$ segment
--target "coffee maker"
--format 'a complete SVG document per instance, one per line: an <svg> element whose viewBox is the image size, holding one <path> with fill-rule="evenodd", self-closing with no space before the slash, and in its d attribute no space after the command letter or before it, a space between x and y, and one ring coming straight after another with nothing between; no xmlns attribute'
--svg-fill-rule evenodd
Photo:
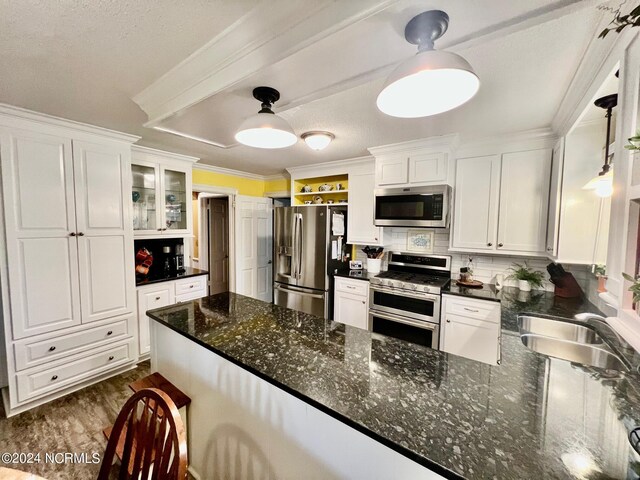
<svg viewBox="0 0 640 480"><path fill-rule="evenodd" d="M185 272L184 263L184 244L180 243L176 244L174 248L173 265L177 273L181 273Z"/></svg>

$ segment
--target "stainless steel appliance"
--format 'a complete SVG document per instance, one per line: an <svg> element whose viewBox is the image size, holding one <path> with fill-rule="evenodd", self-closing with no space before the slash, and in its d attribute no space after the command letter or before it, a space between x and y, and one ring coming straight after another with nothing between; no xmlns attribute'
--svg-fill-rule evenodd
<svg viewBox="0 0 640 480"><path fill-rule="evenodd" d="M346 228L347 210L346 206L311 205L296 207L274 207L274 304L279 305L326 318L332 310L332 278L328 273L337 268L344 268L343 253L346 242Z"/></svg>
<svg viewBox="0 0 640 480"><path fill-rule="evenodd" d="M371 331L437 349L439 348L441 290L449 284L451 276L451 256L428 255L413 253L390 252L388 270L371 279L370 292L369 327Z"/></svg>
<svg viewBox="0 0 640 480"><path fill-rule="evenodd" d="M376 226L435 227L445 228L449 226L451 187L447 185L398 188L383 188L375 190L375 205L374 217Z"/></svg>

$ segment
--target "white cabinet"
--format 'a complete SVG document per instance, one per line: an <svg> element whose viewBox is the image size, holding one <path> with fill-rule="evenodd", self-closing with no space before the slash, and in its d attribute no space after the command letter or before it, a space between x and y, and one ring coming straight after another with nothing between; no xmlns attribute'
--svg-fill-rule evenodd
<svg viewBox="0 0 640 480"><path fill-rule="evenodd" d="M133 210L132 224L136 236L149 238L160 235L169 235L173 236L190 235L192 231L192 204L191 200L192 184L192 165L198 158L185 156L139 146L134 146L131 170L132 184L131 196L127 201L132 202Z"/></svg>
<svg viewBox="0 0 640 480"><path fill-rule="evenodd" d="M356 280L339 277L335 277L334 314L334 321L362 329L368 329L369 287L368 281L362 280Z"/></svg>
<svg viewBox="0 0 640 480"><path fill-rule="evenodd" d="M408 182L408 156L389 156L391 157L377 158L376 161L376 184L382 186L390 185L407 184Z"/></svg>
<svg viewBox="0 0 640 480"><path fill-rule="evenodd" d="M495 245L500 177L500 158L496 155L458 159L456 167L456 182L454 193L453 248L467 248L475 250L495 250Z"/></svg>
<svg viewBox="0 0 640 480"><path fill-rule="evenodd" d="M382 233L382 228L374 226L374 198L375 176L372 167L370 172L360 172L349 174L349 210L347 218L347 238L351 244L372 245L382 245L383 240Z"/></svg>
<svg viewBox="0 0 640 480"><path fill-rule="evenodd" d="M207 296L207 274L175 280L171 280L137 287L138 323L139 353L141 357L146 357L150 351L150 327L149 325L150 319L145 313L150 310L163 307L184 301L193 300Z"/></svg>
<svg viewBox="0 0 640 480"><path fill-rule="evenodd" d="M446 352L490 364L500 364L500 342L501 330L500 319L501 311L499 302L477 300L449 295L443 295L443 324L441 342L441 349Z"/></svg>
<svg viewBox="0 0 640 480"><path fill-rule="evenodd" d="M557 255L559 227L561 198L564 156L564 136L556 144L553 149L552 158L549 201L547 225L546 245L545 248L546 253L553 258Z"/></svg>
<svg viewBox="0 0 640 480"><path fill-rule="evenodd" d="M520 254L539 255L544 253L546 236L551 157L550 148L470 158L457 159L453 227L451 246L453 250L487 252L502 254Z"/></svg>
<svg viewBox="0 0 640 480"><path fill-rule="evenodd" d="M435 153L415 154L410 156L408 160L409 164L409 183L415 184L434 183L446 183L447 177L447 154L443 152L433 152Z"/></svg>

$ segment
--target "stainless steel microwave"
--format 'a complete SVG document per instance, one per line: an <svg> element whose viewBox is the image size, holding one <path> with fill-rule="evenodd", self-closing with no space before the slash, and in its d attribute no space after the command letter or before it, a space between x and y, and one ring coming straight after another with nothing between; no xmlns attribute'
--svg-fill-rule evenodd
<svg viewBox="0 0 640 480"><path fill-rule="evenodd" d="M447 185L434 186L389 188L381 188L375 190L374 222L376 226L428 227L433 228L447 228L449 224L451 192L451 187Z"/></svg>

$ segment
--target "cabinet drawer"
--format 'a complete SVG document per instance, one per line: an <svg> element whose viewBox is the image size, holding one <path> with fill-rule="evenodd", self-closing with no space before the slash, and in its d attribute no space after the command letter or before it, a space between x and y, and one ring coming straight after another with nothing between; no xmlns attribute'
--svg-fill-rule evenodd
<svg viewBox="0 0 640 480"><path fill-rule="evenodd" d="M104 344L120 340L130 335L128 327L128 318L122 320L64 335L60 335L38 340L31 339L19 341L14 344L16 367L18 371L44 363L60 359L95 347Z"/></svg>
<svg viewBox="0 0 640 480"><path fill-rule="evenodd" d="M501 314L500 303L491 301L480 301L446 295L445 298L446 303L445 310L447 314L460 315L471 318L499 323Z"/></svg>
<svg viewBox="0 0 640 480"><path fill-rule="evenodd" d="M201 276L193 277L176 281L175 284L175 292L176 296L190 294L195 290L205 290L206 286L206 274Z"/></svg>
<svg viewBox="0 0 640 480"><path fill-rule="evenodd" d="M364 297L368 297L369 286L367 281L361 280L353 280L341 278L336 278L335 283L335 287L336 291L338 291L360 296Z"/></svg>
<svg viewBox="0 0 640 480"><path fill-rule="evenodd" d="M113 345L87 356L78 356L71 361L52 367L43 369L39 367L36 372L27 370L16 375L17 379L18 401L22 402L35 397L45 395L66 388L83 380L111 370L132 360L132 341L123 344Z"/></svg>
<svg viewBox="0 0 640 480"><path fill-rule="evenodd" d="M181 295L177 295L175 298L175 303L177 303L189 301L198 299L206 296L206 291L204 290L197 290L186 294Z"/></svg>

